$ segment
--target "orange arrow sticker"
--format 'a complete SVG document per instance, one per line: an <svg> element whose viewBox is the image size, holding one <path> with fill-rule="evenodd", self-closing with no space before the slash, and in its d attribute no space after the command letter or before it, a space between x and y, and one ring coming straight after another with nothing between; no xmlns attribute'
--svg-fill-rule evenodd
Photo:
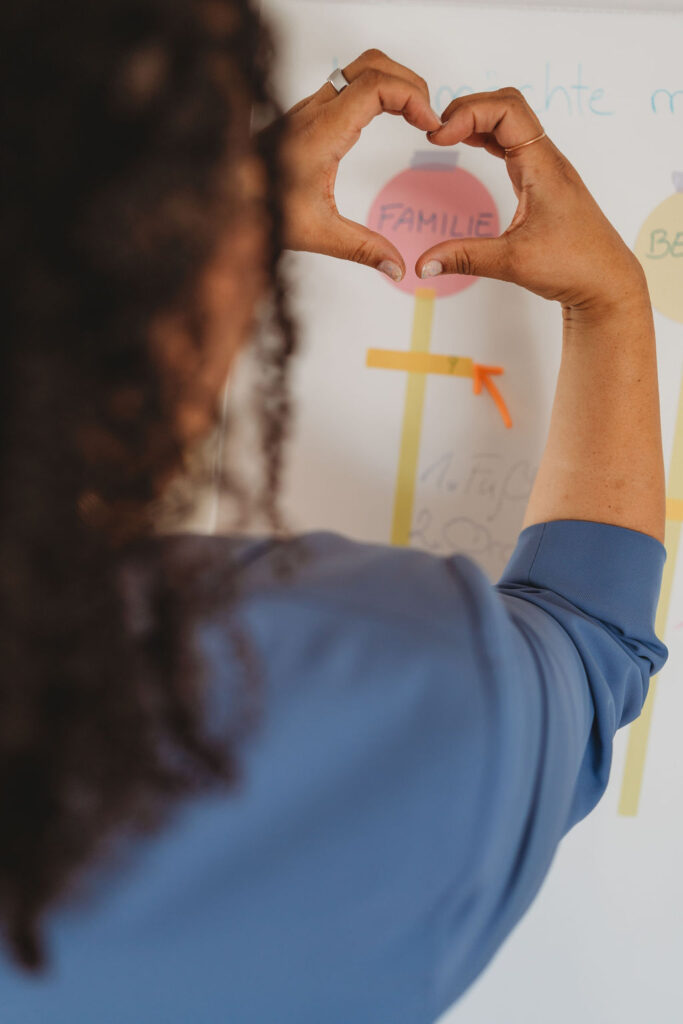
<svg viewBox="0 0 683 1024"><path fill-rule="evenodd" d="M471 358L414 351L379 349L372 348L367 350L366 359L366 366L373 368L391 369L420 374L441 374L450 376L471 377L473 381L473 393L478 396L484 387L492 397L499 411L504 424L508 428L512 427L512 421L506 405L499 391L490 379L491 375L501 375L504 371L502 367L475 363Z"/></svg>
<svg viewBox="0 0 683 1024"><path fill-rule="evenodd" d="M481 364L473 363L473 391L475 395L481 394L482 384L485 386L493 399L500 413L506 428L512 428L512 423L511 418L506 405L500 393L493 383L490 379L490 375L498 375L504 372L502 367L488 366Z"/></svg>

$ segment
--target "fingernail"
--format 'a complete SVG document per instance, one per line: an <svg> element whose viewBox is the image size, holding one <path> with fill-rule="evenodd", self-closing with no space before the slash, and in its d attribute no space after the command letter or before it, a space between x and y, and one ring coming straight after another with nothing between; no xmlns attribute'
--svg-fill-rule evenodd
<svg viewBox="0 0 683 1024"><path fill-rule="evenodd" d="M421 274L422 279L439 275L443 272L443 266L441 262L437 260L431 260L426 263L422 269Z"/></svg>
<svg viewBox="0 0 683 1024"><path fill-rule="evenodd" d="M377 269L388 276L395 281L400 281L402 277L402 272L399 266L395 262L388 260L383 260L378 264Z"/></svg>

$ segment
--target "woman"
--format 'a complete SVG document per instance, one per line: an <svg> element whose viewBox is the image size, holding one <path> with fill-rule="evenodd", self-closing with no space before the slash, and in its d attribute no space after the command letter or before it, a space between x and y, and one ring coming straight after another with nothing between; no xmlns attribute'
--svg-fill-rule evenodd
<svg viewBox="0 0 683 1024"><path fill-rule="evenodd" d="M283 115L268 84L273 45L248 0L102 0L90 5L24 0L1 14L9 56L2 72L9 114L3 158L2 223L8 282L0 383L2 681L0 685L0 916L4 939L0 980L2 1024L106 1022L429 1022L457 998L487 963L536 895L562 836L595 806L607 784L614 731L640 713L650 678L668 657L653 628L664 559L664 485L653 318L642 269L516 89L459 97L437 118L422 77L373 49L344 67L341 92L330 82ZM464 142L503 158L520 205L510 226L498 239L440 242L418 258L416 272L473 273L516 283L562 306L563 352L549 436L515 552L496 587L470 559L353 542L329 531L288 538L276 504L288 410L286 370L297 341L278 260L283 248L311 250L403 274L402 257L388 241L339 215L332 196L337 165L375 115L385 110L400 115L438 147ZM258 413L265 456L264 485L254 500L237 477L226 477L246 516L253 504L268 516L270 536L159 536L153 524L216 421L217 400L234 356L247 342L258 347ZM279 332L252 331L258 312L271 304Z"/></svg>

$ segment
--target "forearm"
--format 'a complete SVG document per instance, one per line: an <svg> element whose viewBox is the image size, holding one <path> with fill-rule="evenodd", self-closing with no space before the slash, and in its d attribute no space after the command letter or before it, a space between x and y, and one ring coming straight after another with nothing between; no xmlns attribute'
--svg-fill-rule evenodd
<svg viewBox="0 0 683 1024"><path fill-rule="evenodd" d="M558 519L590 520L627 527L651 535L663 543L665 526L665 478L662 448L655 337L651 305L645 282L637 277L623 290L621 305L602 312L580 313L564 309L563 350L547 442L522 526Z"/></svg>

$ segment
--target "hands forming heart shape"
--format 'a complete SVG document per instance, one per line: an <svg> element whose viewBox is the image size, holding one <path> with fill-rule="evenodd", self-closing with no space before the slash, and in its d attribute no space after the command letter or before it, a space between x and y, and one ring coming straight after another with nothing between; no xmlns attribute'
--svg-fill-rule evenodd
<svg viewBox="0 0 683 1024"><path fill-rule="evenodd" d="M456 97L439 117L430 106L428 85L422 77L373 48L342 69L349 86L338 93L330 82L286 112L282 158L285 175L283 207L284 248L314 252L369 265L399 281L406 273L404 258L390 239L342 215L335 204L334 188L339 163L374 117L383 112L400 115L412 126L427 133L429 143L449 147L461 141L503 159L519 205L509 227L497 238L443 239L417 257L415 272L418 277L442 273L472 274L514 282L547 299L560 301L566 308L581 308L615 302L615 278L623 273L630 280L642 273L639 262L598 206L575 169L547 136L528 146L522 144L537 138L544 129L521 92L513 87ZM428 273L421 273L430 261Z"/></svg>

